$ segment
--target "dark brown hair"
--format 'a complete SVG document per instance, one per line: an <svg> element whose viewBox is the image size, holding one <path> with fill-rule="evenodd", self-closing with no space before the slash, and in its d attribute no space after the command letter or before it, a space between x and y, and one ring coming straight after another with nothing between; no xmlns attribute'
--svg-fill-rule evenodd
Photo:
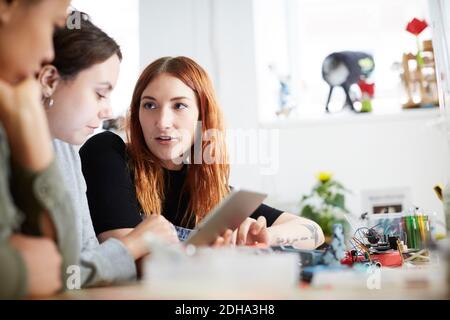
<svg viewBox="0 0 450 320"><path fill-rule="evenodd" d="M82 12L74 11L69 14L81 16L79 28L70 29L66 26L62 28L58 28L55 32L53 37L55 58L52 64L54 65L63 79L69 79L73 78L80 72L90 67L95 64L100 63L105 61L115 54L122 60L122 54L119 45L103 31L91 22L88 15Z"/></svg>

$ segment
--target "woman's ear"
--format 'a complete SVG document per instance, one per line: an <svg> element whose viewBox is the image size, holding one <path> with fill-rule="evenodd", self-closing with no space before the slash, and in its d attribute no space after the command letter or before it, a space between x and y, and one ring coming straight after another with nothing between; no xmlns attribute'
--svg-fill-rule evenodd
<svg viewBox="0 0 450 320"><path fill-rule="evenodd" d="M60 76L56 68L52 65L45 65L40 71L38 77L39 82L41 85L44 98L50 98L53 94L60 80Z"/></svg>

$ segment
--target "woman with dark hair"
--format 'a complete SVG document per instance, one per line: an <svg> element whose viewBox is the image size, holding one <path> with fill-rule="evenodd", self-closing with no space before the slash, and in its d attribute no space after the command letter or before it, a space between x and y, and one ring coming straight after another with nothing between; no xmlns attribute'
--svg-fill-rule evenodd
<svg viewBox="0 0 450 320"><path fill-rule="evenodd" d="M141 235L147 231L157 234L172 242L178 242L173 226L161 216L145 220L132 232L118 239L112 238L99 244L93 228L86 197L86 185L82 174L79 156L74 146L81 145L101 124L102 120L108 119L111 113L110 94L115 87L119 72L120 62L122 58L121 50L115 41L91 22L86 14L74 11L72 15L80 16L80 28L70 29L66 27L57 30L54 35L55 58L53 62L44 66L39 73L39 80L42 87L44 103L58 162L75 210L77 232L81 241L81 286L91 286L133 280L137 275L135 261L149 252Z"/></svg>
<svg viewBox="0 0 450 320"><path fill-rule="evenodd" d="M74 219L71 207L67 205L69 199L56 166L50 136L40 95L39 85L33 76L39 71L42 64L52 60L54 55L52 41L52 36L55 26L63 26L66 20L66 11L69 4L69 0L0 0L0 262L0 299L10 299L53 294L62 287L68 266L78 262L78 254L76 234L72 229Z"/></svg>
<svg viewBox="0 0 450 320"><path fill-rule="evenodd" d="M104 238L120 236L129 232L145 217L157 215L164 216L178 228L180 238L199 223L230 192L229 181L229 167L225 137L225 127L223 117L211 82L205 70L189 57L164 57L153 62L143 71L136 84L131 101L127 145L117 135L107 132L92 137L80 150L84 174L88 187L88 199L92 217L97 233ZM254 245L259 244L270 245L285 244L287 238L297 248L313 249L324 242L323 230L314 222L263 204L232 233L229 229L216 243L223 244ZM200 158L200 163L194 161L184 164L185 154L191 159ZM112 199L107 194L115 194Z"/></svg>

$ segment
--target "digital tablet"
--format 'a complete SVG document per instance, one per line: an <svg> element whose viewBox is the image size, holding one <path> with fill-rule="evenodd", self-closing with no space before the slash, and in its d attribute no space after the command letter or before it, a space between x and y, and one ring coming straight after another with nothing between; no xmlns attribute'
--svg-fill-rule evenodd
<svg viewBox="0 0 450 320"><path fill-rule="evenodd" d="M260 206L262 202L267 196L267 194L240 189L233 189L200 223L196 229L190 234L185 243L200 246L207 246L213 244L217 237L222 235L228 229L234 230L238 228L243 221L248 217Z"/></svg>

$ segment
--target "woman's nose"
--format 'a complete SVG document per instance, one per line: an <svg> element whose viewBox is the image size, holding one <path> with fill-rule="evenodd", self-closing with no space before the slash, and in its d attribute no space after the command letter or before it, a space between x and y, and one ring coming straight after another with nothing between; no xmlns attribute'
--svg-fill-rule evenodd
<svg viewBox="0 0 450 320"><path fill-rule="evenodd" d="M166 110L162 109L159 113L157 120L156 126L161 129L168 128L169 128L172 126L173 118L172 113L170 110Z"/></svg>
<svg viewBox="0 0 450 320"><path fill-rule="evenodd" d="M99 113L99 117L101 120L105 120L113 118L112 117L112 109L109 103L108 105L101 109Z"/></svg>

